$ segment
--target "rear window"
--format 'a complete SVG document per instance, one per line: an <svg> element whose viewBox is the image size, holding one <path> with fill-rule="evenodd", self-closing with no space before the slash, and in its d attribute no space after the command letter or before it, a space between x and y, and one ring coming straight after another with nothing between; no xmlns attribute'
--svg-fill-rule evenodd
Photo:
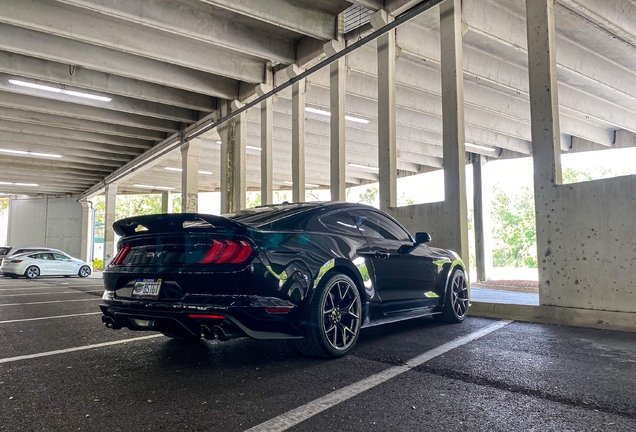
<svg viewBox="0 0 636 432"><path fill-rule="evenodd" d="M296 204L269 206L259 207L242 210L235 213L221 215L224 217L251 226L258 227L271 224L281 219L293 216L315 207L314 205L308 205L301 203Z"/></svg>
<svg viewBox="0 0 636 432"><path fill-rule="evenodd" d="M5 255L9 252L11 248L9 247L0 247L0 256L4 256Z"/></svg>

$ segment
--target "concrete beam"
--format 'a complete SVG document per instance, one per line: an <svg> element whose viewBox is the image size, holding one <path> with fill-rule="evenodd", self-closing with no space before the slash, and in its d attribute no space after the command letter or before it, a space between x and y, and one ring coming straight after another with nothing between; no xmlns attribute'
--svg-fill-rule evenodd
<svg viewBox="0 0 636 432"><path fill-rule="evenodd" d="M269 98L262 102L260 107L261 123L261 134L260 138L261 158L261 205L270 204L273 202L273 191L272 187L273 169L273 161L274 157L273 148L273 98ZM270 90L271 86L268 88L262 88L257 92L260 96ZM247 131L247 124L242 127Z"/></svg>
<svg viewBox="0 0 636 432"><path fill-rule="evenodd" d="M123 142L118 138L128 138L145 142L151 141L156 142L162 141L166 136L164 132L155 131L88 120L79 119L44 113L40 113L3 107L0 107L0 119L52 128L58 128L67 131L86 132L94 135L93 139L88 141L101 142L95 140L114 140L108 142ZM126 146L142 148L146 148L150 145L145 143L134 146L134 141L124 140Z"/></svg>
<svg viewBox="0 0 636 432"><path fill-rule="evenodd" d="M68 146L61 144L63 147L112 151L122 154L139 155L144 150L148 149L152 146L146 141L123 137L116 138L110 135L105 135L89 132L71 130L48 126L43 125L2 120L0 115L0 131L4 131L15 132L28 135L38 135L43 137L52 137L61 138L72 141ZM72 144L77 141L86 143L88 145ZM106 145L96 145L87 143L97 143ZM42 139L46 142L46 138Z"/></svg>
<svg viewBox="0 0 636 432"><path fill-rule="evenodd" d="M35 169L58 173L63 172L96 175L102 178L113 170L111 168L100 166L88 166L82 163L77 163L55 159L35 158L12 156L5 156L4 154L0 160L0 166L6 164L12 167L18 167L24 170Z"/></svg>
<svg viewBox="0 0 636 432"><path fill-rule="evenodd" d="M294 41L261 32L255 32L242 25L236 20L227 19L227 14L222 14L198 1L166 1L138 0L123 2L116 0L101 0L97 1L81 0L58 0L65 3L169 33L175 35L181 36L255 57L273 60L282 63L291 63L295 61Z"/></svg>
<svg viewBox="0 0 636 432"><path fill-rule="evenodd" d="M345 157L345 150L346 146L345 135L345 89L346 69L345 58L341 58L330 65L330 114L331 162L331 175L330 184L332 201L345 201L346 190L345 179L346 174ZM325 44L325 53L329 56L333 56L344 47L338 42L333 40Z"/></svg>
<svg viewBox="0 0 636 432"><path fill-rule="evenodd" d="M88 182L92 184L102 179L102 176L96 174L84 173L58 172L45 171L38 167L34 166L23 166L26 168L21 168L21 166L12 166L0 163L0 171L2 171L3 175L7 175L12 178L16 178L16 176L24 176L24 178L40 178L44 181L50 180L55 181L63 180L68 183L74 183L75 181Z"/></svg>
<svg viewBox="0 0 636 432"><path fill-rule="evenodd" d="M200 111L209 112L216 109L216 98L191 92L168 87L136 79L132 79L92 70L78 66L69 68L69 65L7 52L0 51L0 72L19 77L23 77L62 84L99 92L158 103Z"/></svg>
<svg viewBox="0 0 636 432"><path fill-rule="evenodd" d="M279 27L320 40L329 40L335 38L335 28L336 16L315 8L309 8L300 3L281 0L260 0L255 2L247 0L201 0L206 3Z"/></svg>
<svg viewBox="0 0 636 432"><path fill-rule="evenodd" d="M171 62L160 61L85 43L77 40L60 37L50 34L31 31L27 29L0 23L0 50L16 53L62 63L84 67L89 69L193 92L223 98L233 98L237 96L238 84L236 80L223 77L176 65Z"/></svg>
<svg viewBox="0 0 636 432"><path fill-rule="evenodd" d="M166 214L171 213L172 213L172 209L174 196L170 191L163 191L162 194L162 213Z"/></svg>
<svg viewBox="0 0 636 432"><path fill-rule="evenodd" d="M186 67L216 75L248 82L259 83L264 79L264 61L219 48L207 43L149 28L101 14L58 3L52 4L44 0L3 0L3 11L0 21L12 25L48 33L107 48Z"/></svg>
<svg viewBox="0 0 636 432"><path fill-rule="evenodd" d="M179 130L179 123L172 121L114 111L71 103L39 98L39 97L7 92L0 92L0 106L10 108L39 113L44 113L84 120L109 123L119 125L172 133Z"/></svg>
<svg viewBox="0 0 636 432"><path fill-rule="evenodd" d="M305 113L305 95L307 80L303 79L292 85L292 166L291 170L292 192L293 202L300 202L305 200L306 168ZM287 70L287 74L290 79L299 75L303 71L295 65L291 65Z"/></svg>

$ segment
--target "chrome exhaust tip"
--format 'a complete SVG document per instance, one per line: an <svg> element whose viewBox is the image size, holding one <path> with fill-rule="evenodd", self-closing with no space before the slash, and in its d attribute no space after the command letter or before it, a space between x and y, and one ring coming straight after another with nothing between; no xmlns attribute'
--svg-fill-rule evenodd
<svg viewBox="0 0 636 432"><path fill-rule="evenodd" d="M199 329L201 338L208 340L213 340L216 338L214 333L209 327L205 325L201 325Z"/></svg>

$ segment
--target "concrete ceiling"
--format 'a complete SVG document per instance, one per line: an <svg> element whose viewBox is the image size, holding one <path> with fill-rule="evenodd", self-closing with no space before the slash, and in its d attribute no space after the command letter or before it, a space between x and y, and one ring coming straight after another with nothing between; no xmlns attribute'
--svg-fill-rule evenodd
<svg viewBox="0 0 636 432"><path fill-rule="evenodd" d="M342 0L125 0L3 0L0 10L0 192L12 194L80 194L172 134L215 111L220 99L240 99L251 94L256 84L266 81L268 65L273 65L275 85L288 80L283 69L294 62L304 66L315 61L324 42L336 37L336 16L353 4ZM560 117L563 151L579 151L631 145L636 127L636 6L630 0L560 0L556 6ZM531 154L525 19L525 0L464 0L464 60L466 136L470 151L492 157L517 157ZM397 98L398 169L402 176L442 168L439 21L437 7L398 29ZM368 120L367 124L347 122L347 162L377 167L377 88L375 46L371 43L348 56L346 114ZM291 179L291 92L281 91L274 106L274 188L280 188ZM329 117L307 113L307 184L329 186ZM149 192L134 184L180 189L180 173L164 169L180 167L180 153L176 150L145 170L128 176L119 183L119 192ZM219 145L214 132L203 138L200 171L200 191L214 191L219 185ZM307 106L329 110L329 75L325 69L308 78ZM360 0L353 3L374 10L381 7L400 13L419 2L411 0ZM108 102L15 85L9 79L111 98ZM248 188L260 189L260 156L258 150L248 150ZM248 111L248 146L260 147L260 116L257 110ZM353 185L377 180L376 172L347 166L347 183ZM346 34L349 43L355 42L369 30L368 24ZM16 150L62 155L56 159L1 151ZM3 183L38 183L38 188Z"/></svg>

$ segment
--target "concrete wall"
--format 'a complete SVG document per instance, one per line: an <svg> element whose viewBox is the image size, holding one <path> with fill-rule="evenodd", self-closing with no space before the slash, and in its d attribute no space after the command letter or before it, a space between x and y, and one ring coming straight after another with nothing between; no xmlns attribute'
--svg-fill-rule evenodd
<svg viewBox="0 0 636 432"><path fill-rule="evenodd" d="M627 176L567 185L559 185L537 191L537 237L543 240L538 243L538 253L540 277L540 304L547 305L636 313L636 176Z"/></svg>
<svg viewBox="0 0 636 432"><path fill-rule="evenodd" d="M82 252L82 221L83 209L81 204L74 198L44 198L40 199L11 200L9 210L10 223L9 224L8 241L11 246L45 246L60 249L75 257L80 257Z"/></svg>

